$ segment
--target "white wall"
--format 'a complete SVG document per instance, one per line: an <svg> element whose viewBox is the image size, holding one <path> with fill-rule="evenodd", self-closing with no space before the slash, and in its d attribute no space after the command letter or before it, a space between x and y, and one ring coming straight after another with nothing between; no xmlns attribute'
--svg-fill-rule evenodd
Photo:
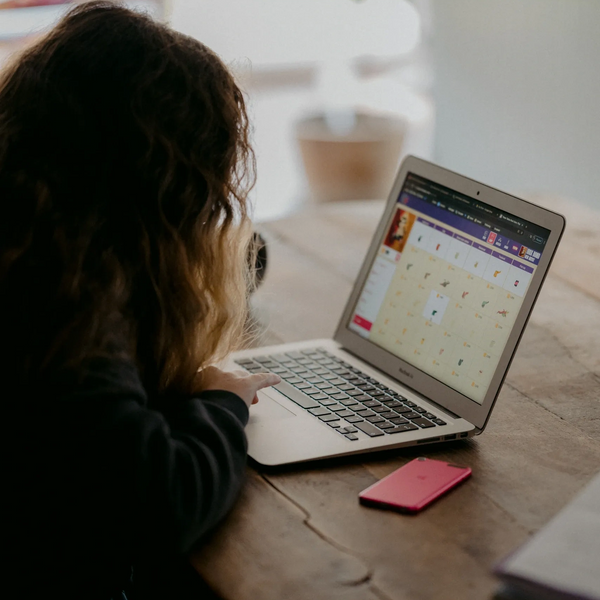
<svg viewBox="0 0 600 600"><path fill-rule="evenodd" d="M434 16L434 52L436 123L435 158L443 165L508 191L544 191L579 199L600 208L600 23L600 2L591 0L432 0Z"/></svg>

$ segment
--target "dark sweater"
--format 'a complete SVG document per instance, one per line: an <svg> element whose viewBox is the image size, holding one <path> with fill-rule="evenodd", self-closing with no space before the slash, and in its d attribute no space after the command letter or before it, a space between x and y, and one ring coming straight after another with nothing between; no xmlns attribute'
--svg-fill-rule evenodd
<svg viewBox="0 0 600 600"><path fill-rule="evenodd" d="M8 445L4 458L4 494L8 501L3 540L12 557L6 564L22 590L18 597L27 598L43 590L38 597L69 598L111 598L126 585L134 565L162 564L184 556L195 542L219 522L235 502L243 478L247 449L244 427L248 419L248 408L238 396L224 391L203 392L194 398L171 398L162 411L148 409L148 398L134 365L117 359L97 361L81 384L69 380L15 394L3 400L9 418L2 423Z"/></svg>

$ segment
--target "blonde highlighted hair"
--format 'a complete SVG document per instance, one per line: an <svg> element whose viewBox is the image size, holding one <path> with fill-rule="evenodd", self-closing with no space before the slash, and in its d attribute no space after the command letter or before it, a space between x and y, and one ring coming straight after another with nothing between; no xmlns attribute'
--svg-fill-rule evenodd
<svg viewBox="0 0 600 600"><path fill-rule="evenodd" d="M147 17L108 2L91 2L76 7L43 39L27 51L5 72L0 83L0 363L13 379L30 380L67 368L77 369L94 357L125 353L136 361L150 394L189 393L193 388L197 370L231 350L240 341L247 314L247 294L252 282L247 260L251 239L246 195L255 175L244 97L220 59L201 43L173 31Z"/></svg>

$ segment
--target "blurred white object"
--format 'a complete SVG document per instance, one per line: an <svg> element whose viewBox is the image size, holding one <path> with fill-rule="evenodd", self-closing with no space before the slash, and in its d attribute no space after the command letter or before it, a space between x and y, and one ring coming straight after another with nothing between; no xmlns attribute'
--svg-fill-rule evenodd
<svg viewBox="0 0 600 600"><path fill-rule="evenodd" d="M170 19L173 28L200 40L218 53L227 62L248 58L255 68L312 63L361 56L396 56L410 53L417 47L420 39L419 15L414 6L405 0L366 0L362 3L345 0L173 0Z"/></svg>

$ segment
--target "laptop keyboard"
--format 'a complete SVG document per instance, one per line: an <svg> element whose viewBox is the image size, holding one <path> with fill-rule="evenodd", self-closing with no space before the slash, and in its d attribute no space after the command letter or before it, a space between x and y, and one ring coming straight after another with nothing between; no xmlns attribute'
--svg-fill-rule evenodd
<svg viewBox="0 0 600 600"><path fill-rule="evenodd" d="M322 348L313 348L299 351L240 359L235 362L250 373L269 372L278 374L283 382L273 387L311 414L351 441L358 440L358 430L371 437L394 434L443 425L447 423L416 403L407 399L338 357Z"/></svg>

